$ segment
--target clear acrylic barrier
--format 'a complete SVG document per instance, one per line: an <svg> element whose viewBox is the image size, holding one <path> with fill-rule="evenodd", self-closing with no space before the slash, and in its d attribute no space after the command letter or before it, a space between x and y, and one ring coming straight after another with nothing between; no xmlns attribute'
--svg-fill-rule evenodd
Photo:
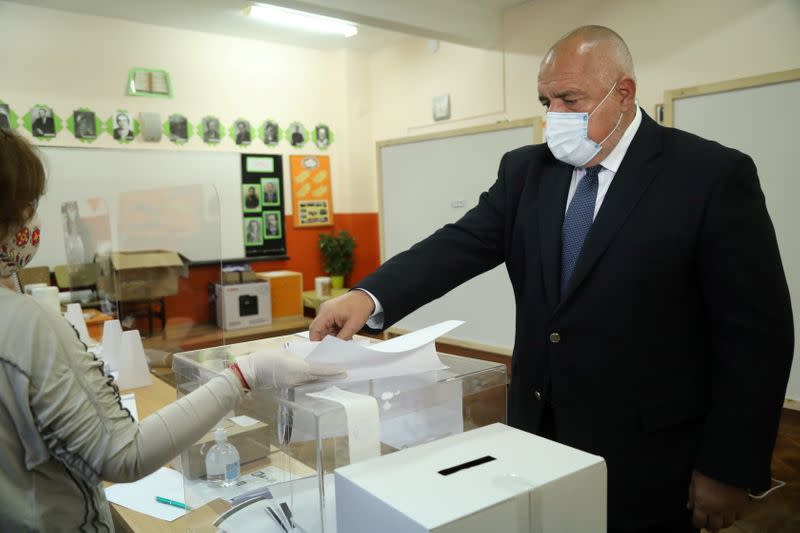
<svg viewBox="0 0 800 533"><path fill-rule="evenodd" d="M334 384L329 382L310 384L286 390L252 392L239 408L220 423L240 455L241 475L237 484L229 488L211 487L205 479L205 454L214 442L211 432L180 456L180 465L184 476L186 504L196 509L210 504L215 509L227 509L207 530L242 531L283 531L270 513L270 508L282 519L281 509L288 509L300 532L336 532L333 473L336 468L350 464L351 452L362 443L349 441L346 411L339 404L309 396ZM506 420L506 365L449 355L439 354L447 369L415 375L353 383L336 383L338 388L375 398L378 406L380 430L380 455L474 428ZM213 377L238 355L265 348L281 348L286 338L262 340L176 354L173 361L179 397L187 394ZM250 419L231 418L244 415Z"/></svg>
<svg viewBox="0 0 800 533"><path fill-rule="evenodd" d="M102 341L103 321L118 318L124 331L138 329L150 368L170 373L172 353L186 350L186 343L197 337L211 338L208 343L221 345L225 343L225 332L214 323L212 298L213 285L221 280L221 230L219 193L209 184L124 192L112 197L75 200L62 204L62 218L67 265L56 266L56 273L65 303L75 301L83 305L87 322L99 322L90 332L96 341Z"/></svg>

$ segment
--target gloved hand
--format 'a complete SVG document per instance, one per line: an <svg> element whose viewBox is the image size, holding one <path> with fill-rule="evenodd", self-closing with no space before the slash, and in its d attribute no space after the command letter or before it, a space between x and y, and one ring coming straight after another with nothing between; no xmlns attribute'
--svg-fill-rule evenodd
<svg viewBox="0 0 800 533"><path fill-rule="evenodd" d="M251 390L275 387L289 387L322 378L340 378L346 376L346 371L338 367L316 363L309 363L297 356L286 350L273 349L260 351L237 357L236 362L244 378Z"/></svg>

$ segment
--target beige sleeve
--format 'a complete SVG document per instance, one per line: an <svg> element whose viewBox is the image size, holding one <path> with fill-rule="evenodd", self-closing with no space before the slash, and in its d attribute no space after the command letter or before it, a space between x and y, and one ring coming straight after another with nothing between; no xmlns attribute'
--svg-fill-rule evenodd
<svg viewBox="0 0 800 533"><path fill-rule="evenodd" d="M228 412L234 408L242 397L244 392L237 377L229 370L224 370L222 374L186 396L154 413L141 422L135 439L104 462L102 472L103 479L114 482L130 482L152 473L198 440L215 426Z"/></svg>

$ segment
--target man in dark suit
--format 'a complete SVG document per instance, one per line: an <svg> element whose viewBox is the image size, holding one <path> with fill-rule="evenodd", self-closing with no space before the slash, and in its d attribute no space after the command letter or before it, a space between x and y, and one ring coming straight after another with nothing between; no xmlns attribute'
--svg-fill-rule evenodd
<svg viewBox="0 0 800 533"><path fill-rule="evenodd" d="M514 289L517 313L508 418L511 425L605 457L608 469L608 525L610 531L677 532L727 527L745 509L749 492L763 491L770 486L770 462L793 352L793 327L788 290L773 230L753 162L747 155L678 130L660 127L637 107L633 64L625 42L609 28L591 26L577 29L559 40L545 56L539 74L539 98L547 109L547 145L527 146L504 155L496 181L471 212L386 263L348 294L324 304L311 327L312 341L331 333L348 339L365 324L382 329L467 280L504 262Z"/></svg>
<svg viewBox="0 0 800 533"><path fill-rule="evenodd" d="M55 128L53 116L48 114L48 109L41 107L36 110L37 116L32 125L32 132L34 136L38 137L51 136L55 136Z"/></svg>

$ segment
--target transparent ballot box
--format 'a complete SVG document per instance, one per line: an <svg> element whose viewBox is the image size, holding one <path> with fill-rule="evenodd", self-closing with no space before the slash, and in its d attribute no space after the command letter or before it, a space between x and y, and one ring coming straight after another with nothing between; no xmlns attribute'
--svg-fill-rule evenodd
<svg viewBox="0 0 800 533"><path fill-rule="evenodd" d="M223 487L208 480L206 466L207 453L215 443L214 431L207 434L181 455L180 464L184 479L185 504L210 516L207 531L283 531L336 532L334 470L339 467L479 427L506 420L506 365L439 353L440 360L448 368L418 374L356 382L331 381L311 383L289 389L253 392L217 426L225 429L227 441L235 447L240 457L240 477L231 486ZM213 377L238 355L269 348L283 348L285 338L263 340L174 354L173 365L179 397L187 394ZM333 393L345 396L345 400L330 399Z"/></svg>

